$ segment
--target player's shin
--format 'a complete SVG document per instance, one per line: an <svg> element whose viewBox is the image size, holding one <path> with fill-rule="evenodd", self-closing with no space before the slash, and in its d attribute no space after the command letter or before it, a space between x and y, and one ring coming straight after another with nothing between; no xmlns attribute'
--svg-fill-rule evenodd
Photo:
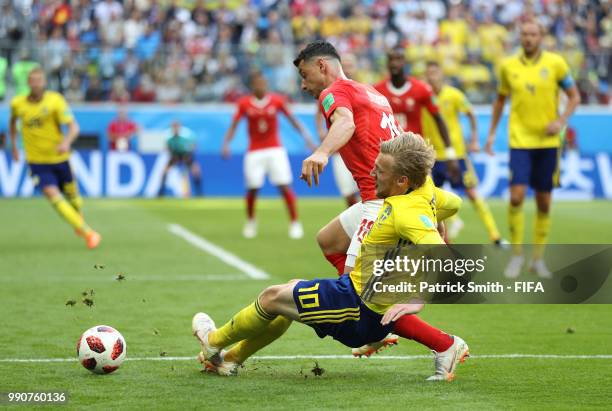
<svg viewBox="0 0 612 411"><path fill-rule="evenodd" d="M68 183L63 186L63 191L65 195L69 202L76 211L80 213L82 212L82 206L83 202L82 198L79 194L77 183L76 181L71 181L73 182Z"/></svg>
<svg viewBox="0 0 612 411"><path fill-rule="evenodd" d="M51 199L50 198L51 203L61 217L66 221L76 230L81 233L85 233L91 230L85 223L81 214L60 195Z"/></svg>
<svg viewBox="0 0 612 411"><path fill-rule="evenodd" d="M283 335L287 330L291 324L292 321L282 316L278 316L257 336L240 341L240 342L232 347L224 356L224 361L240 364L244 363L248 358Z"/></svg>
<svg viewBox="0 0 612 411"><path fill-rule="evenodd" d="M214 331L211 331L208 335L208 342L213 346L217 348L223 348L248 338L252 338L264 332L269 325L277 316L269 314L262 308L258 298L255 302L244 308L232 317L232 319L221 327Z"/></svg>
<svg viewBox="0 0 612 411"><path fill-rule="evenodd" d="M497 240L501 238L497 225L491 212L488 206L482 198L476 198L473 202L474 207L479 217L484 224L491 240L493 241Z"/></svg>
<svg viewBox="0 0 612 411"><path fill-rule="evenodd" d="M450 335L430 325L415 315L404 315L398 319L395 323L393 330L394 333L402 337L413 340L420 343L437 352L445 352L453 343L453 337Z"/></svg>
<svg viewBox="0 0 612 411"><path fill-rule="evenodd" d="M533 259L538 260L542 258L550 229L551 220L549 213L538 212L536 216L535 224L534 241Z"/></svg>
<svg viewBox="0 0 612 411"><path fill-rule="evenodd" d="M525 219L523 210L522 205L516 206L510 205L509 210L509 227L511 235L510 239L513 247L514 254L522 254L522 246L524 235Z"/></svg>

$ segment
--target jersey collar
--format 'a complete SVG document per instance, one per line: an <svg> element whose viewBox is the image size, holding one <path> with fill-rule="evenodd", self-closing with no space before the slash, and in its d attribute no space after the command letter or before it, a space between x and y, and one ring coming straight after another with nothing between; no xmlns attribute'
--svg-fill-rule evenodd
<svg viewBox="0 0 612 411"><path fill-rule="evenodd" d="M538 54L533 58L529 58L525 55L523 50L521 50L519 55L519 59L523 65L535 65L541 60L543 53L544 55L544 50L540 50Z"/></svg>
<svg viewBox="0 0 612 411"><path fill-rule="evenodd" d="M250 100L253 105L259 108L263 108L264 107L268 104L270 100L270 96L269 95L265 95L262 99L259 99L253 95Z"/></svg>
<svg viewBox="0 0 612 411"><path fill-rule="evenodd" d="M387 87L389 91L393 94L397 96L400 96L406 93L412 86L411 80L408 78L403 86L399 88L397 88L392 84L391 80L387 80Z"/></svg>

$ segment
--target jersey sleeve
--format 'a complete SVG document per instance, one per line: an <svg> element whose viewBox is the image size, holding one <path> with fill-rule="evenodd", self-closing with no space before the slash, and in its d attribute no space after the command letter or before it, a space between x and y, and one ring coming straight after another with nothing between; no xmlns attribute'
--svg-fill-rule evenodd
<svg viewBox="0 0 612 411"><path fill-rule="evenodd" d="M439 108L437 104L436 99L431 88L427 85L423 84L422 99L422 103L429 113L433 115L439 113Z"/></svg>
<svg viewBox="0 0 612 411"><path fill-rule="evenodd" d="M277 105L280 112L282 112L285 116L289 116L290 112L287 99L281 96L277 96Z"/></svg>
<svg viewBox="0 0 612 411"><path fill-rule="evenodd" d="M557 84L564 90L568 89L575 85L574 79L573 79L570 68L563 57L558 56L557 62L555 67Z"/></svg>
<svg viewBox="0 0 612 411"><path fill-rule="evenodd" d="M398 235L402 238L408 240L414 244L444 244L443 240L438 233L436 224L429 205L425 203L421 205L416 204L405 207L393 207L393 216L395 225L395 229Z"/></svg>
<svg viewBox="0 0 612 411"><path fill-rule="evenodd" d="M237 104L237 109L232 119L232 122L236 122L240 120L245 114L245 105L243 100L239 100Z"/></svg>
<svg viewBox="0 0 612 411"><path fill-rule="evenodd" d="M70 123L74 121L74 117L71 110L63 96L58 94L56 98L55 107L55 113L57 120L59 124L66 124Z"/></svg>
<svg viewBox="0 0 612 411"><path fill-rule="evenodd" d="M350 96L347 90L337 87L330 87L322 92L319 98L319 102L321 110L327 121L331 122L330 117L336 109L340 107L348 108L352 113L353 109Z"/></svg>
<svg viewBox="0 0 612 411"><path fill-rule="evenodd" d="M439 188L435 186L434 192L436 208L436 216L438 221L443 221L443 220L456 214L461 206L462 202L461 198L455 194Z"/></svg>
<svg viewBox="0 0 612 411"><path fill-rule="evenodd" d="M498 89L497 90L499 95L508 96L510 93L510 85L508 81L507 74L507 64L506 62L502 63L502 64L500 68L500 76L499 80Z"/></svg>

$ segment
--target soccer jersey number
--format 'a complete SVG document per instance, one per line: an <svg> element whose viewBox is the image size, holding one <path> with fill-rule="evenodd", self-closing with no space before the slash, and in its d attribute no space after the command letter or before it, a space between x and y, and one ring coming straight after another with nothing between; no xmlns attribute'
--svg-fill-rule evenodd
<svg viewBox="0 0 612 411"><path fill-rule="evenodd" d="M298 288L298 297L300 304L303 308L314 308L319 307L319 294L318 296L319 283L315 284L317 285L311 287L305 288Z"/></svg>
<svg viewBox="0 0 612 411"><path fill-rule="evenodd" d="M398 128L395 120L393 114L391 114L383 113L380 125L380 127L384 130L388 128L391 134L392 139L400 135L400 132Z"/></svg>
<svg viewBox="0 0 612 411"><path fill-rule="evenodd" d="M264 119L260 119L258 122L258 131L261 133L263 133L267 132L268 129L268 125L266 120Z"/></svg>

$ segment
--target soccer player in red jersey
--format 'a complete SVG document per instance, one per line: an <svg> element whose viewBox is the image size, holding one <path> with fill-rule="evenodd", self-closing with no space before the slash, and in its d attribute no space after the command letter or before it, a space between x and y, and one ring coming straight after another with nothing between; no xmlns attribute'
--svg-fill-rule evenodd
<svg viewBox="0 0 612 411"><path fill-rule="evenodd" d="M387 54L387 66L390 76L375 85L376 90L386 97L389 101L396 119L404 131L410 131L423 136L422 119L422 110L426 109L434 119L446 148L446 158L451 159L448 163L449 176L459 178L458 167L455 151L451 144L448 130L435 101L435 96L429 85L411 76L405 74L406 61L404 48L396 47Z"/></svg>
<svg viewBox="0 0 612 411"><path fill-rule="evenodd" d="M338 52L329 42L316 41L307 45L293 62L302 78L302 89L317 97L328 126L328 133L314 153L303 161L301 178L310 186L318 183L319 175L327 165L329 157L338 151L358 185L363 201L348 208L319 231L317 240L325 256L337 269L339 274L347 273L353 268L363 239L374 223L384 202L376 196L376 181L372 173L381 142L399 136L401 131L395 120L388 100L372 87L349 79L345 76ZM412 339L434 350L437 357L444 359L453 343L453 337L430 325L414 315L403 315L394 324L393 332L405 338ZM357 355L369 355L386 345L397 342L397 337L391 335L379 343L367 345L353 352Z"/></svg>
<svg viewBox="0 0 612 411"><path fill-rule="evenodd" d="M250 81L252 95L246 96L240 99L237 104L237 110L232 120L231 125L224 138L222 152L223 158L229 158L230 153L229 145L234 136L237 125L243 117L247 117L249 143L248 150L244 158L244 172L247 189L246 199L247 209L247 221L242 232L245 238L254 238L257 234L257 227L255 217L255 203L258 190L263 186L266 174L272 183L278 187L284 198L290 215L289 237L295 239L303 238L303 228L298 218L295 194L291 188L292 176L288 156L280 141L278 133L278 114L282 112L302 136L309 148L314 150L315 146L307 131L289 110L284 97L280 95L268 92L267 81L261 72L252 73Z"/></svg>
<svg viewBox="0 0 612 411"><path fill-rule="evenodd" d="M119 107L117 117L109 125L107 130L108 134L109 150L128 151L130 148L130 140L138 133L139 129L136 123L129 119L126 107Z"/></svg>

